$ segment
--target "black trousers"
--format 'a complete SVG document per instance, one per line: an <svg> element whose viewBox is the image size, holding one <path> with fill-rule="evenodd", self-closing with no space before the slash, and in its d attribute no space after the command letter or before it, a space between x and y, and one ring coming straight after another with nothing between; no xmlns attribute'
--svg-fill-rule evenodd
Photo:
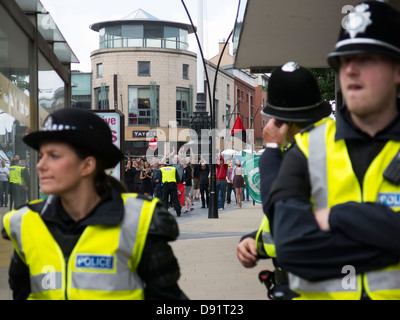
<svg viewBox="0 0 400 320"><path fill-rule="evenodd" d="M24 186L15 183L11 183L9 184L10 188L10 210L19 208L21 206L27 202L26 192L23 187Z"/></svg>
<svg viewBox="0 0 400 320"><path fill-rule="evenodd" d="M208 187L209 189L209 185L208 183L206 184L200 184L200 192L201 196L202 206L203 207L207 206L208 209L209 203L209 192Z"/></svg>
<svg viewBox="0 0 400 320"><path fill-rule="evenodd" d="M168 210L168 198L170 194L171 198L171 199L178 217L179 216L181 215L181 206L178 197L178 193L177 184L174 182L170 182L168 183L164 183L163 186L163 195L162 202L164 207Z"/></svg>

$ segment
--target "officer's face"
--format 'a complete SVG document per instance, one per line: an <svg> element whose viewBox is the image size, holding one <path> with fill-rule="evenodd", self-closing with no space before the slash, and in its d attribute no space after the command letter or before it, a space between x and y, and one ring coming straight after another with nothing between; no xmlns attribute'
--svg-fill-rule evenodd
<svg viewBox="0 0 400 320"><path fill-rule="evenodd" d="M364 119L375 119L384 113L387 108L395 108L395 100L397 87L400 82L400 68L398 63L394 63L392 60L376 54L355 54L341 57L340 75L340 79L342 91L347 106L352 115Z"/></svg>
<svg viewBox="0 0 400 320"><path fill-rule="evenodd" d="M83 160L79 158L75 152L68 144L57 142L46 142L41 145L39 152L39 161L37 165L38 174L41 187L41 191L45 194L53 194L61 196L77 191L83 179L88 177L94 171L88 171L88 165L89 158L94 159L91 156Z"/></svg>

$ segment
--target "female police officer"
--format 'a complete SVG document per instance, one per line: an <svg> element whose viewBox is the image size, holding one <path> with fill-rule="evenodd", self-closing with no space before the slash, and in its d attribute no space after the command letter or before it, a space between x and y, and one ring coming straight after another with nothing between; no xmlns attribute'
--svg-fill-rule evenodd
<svg viewBox="0 0 400 320"><path fill-rule="evenodd" d="M42 192L49 195L48 199L34 201L5 215L3 235L11 240L15 249L9 271L9 280L14 299L183 299L187 298L176 283L180 275L177 262L167 242L177 238L178 228L174 218L163 208L157 199L152 200L133 194L128 194L120 183L105 173L105 169L114 167L124 156L113 144L111 131L103 120L90 111L69 108L56 111L47 117L41 131L31 133L24 137L24 143L39 151L38 174Z"/></svg>

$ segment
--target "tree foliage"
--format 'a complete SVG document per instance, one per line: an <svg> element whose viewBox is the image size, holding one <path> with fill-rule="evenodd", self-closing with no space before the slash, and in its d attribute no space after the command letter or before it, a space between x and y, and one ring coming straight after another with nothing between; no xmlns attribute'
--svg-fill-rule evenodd
<svg viewBox="0 0 400 320"><path fill-rule="evenodd" d="M319 87L320 87L322 98L323 99L328 101L335 100L335 73L333 69L323 68L313 68L309 70L314 74L314 75L317 79Z"/></svg>

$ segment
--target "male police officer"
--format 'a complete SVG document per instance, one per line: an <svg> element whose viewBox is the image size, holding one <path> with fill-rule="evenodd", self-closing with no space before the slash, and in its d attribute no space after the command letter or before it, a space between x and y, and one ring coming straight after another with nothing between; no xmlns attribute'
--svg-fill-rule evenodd
<svg viewBox="0 0 400 320"><path fill-rule="evenodd" d="M168 203L169 195L171 195L171 199L173 203L176 213L179 218L181 214L181 206L178 197L177 181L179 181L179 176L176 168L168 163L166 166L161 168L162 179L163 189L163 195L162 202L164 207L168 210Z"/></svg>
<svg viewBox="0 0 400 320"><path fill-rule="evenodd" d="M348 16L346 28L341 30L335 51L328 55L328 63L339 72L341 87L346 104L338 109L336 121L322 121L313 128L296 136L297 145L287 153L278 176L272 189L268 212L272 219L273 233L278 261L289 273L290 288L300 294L300 299L400 299L400 240L400 216L397 212L400 208L397 201L387 201L400 196L398 152L400 148L400 117L396 99L400 78L400 13L385 3L376 1L360 3Z"/></svg>
<svg viewBox="0 0 400 320"><path fill-rule="evenodd" d="M317 81L310 71L294 62L289 62L273 71L270 77L268 88L268 104L262 112L270 118L263 130L263 139L266 147L259 160L260 178L260 191L265 215L257 235L251 234L241 240L237 248L237 256L242 265L249 268L254 266L259 258L272 257L275 268L274 273L269 275L267 286L268 290L268 296L273 299L279 298L292 299L294 295L288 288L286 272L282 270L276 260L275 247L270 232L270 227L267 215L267 207L270 188L278 173L283 158L283 147L294 142L294 135L304 128L317 121L330 115L331 107L329 103L322 100Z"/></svg>
<svg viewBox="0 0 400 320"><path fill-rule="evenodd" d="M20 165L20 159L17 154L11 161L10 172L10 179L9 177L10 185L10 211L13 207L17 208L26 203L27 199L26 191L27 187L26 181L28 180L29 176L28 172L26 168Z"/></svg>

